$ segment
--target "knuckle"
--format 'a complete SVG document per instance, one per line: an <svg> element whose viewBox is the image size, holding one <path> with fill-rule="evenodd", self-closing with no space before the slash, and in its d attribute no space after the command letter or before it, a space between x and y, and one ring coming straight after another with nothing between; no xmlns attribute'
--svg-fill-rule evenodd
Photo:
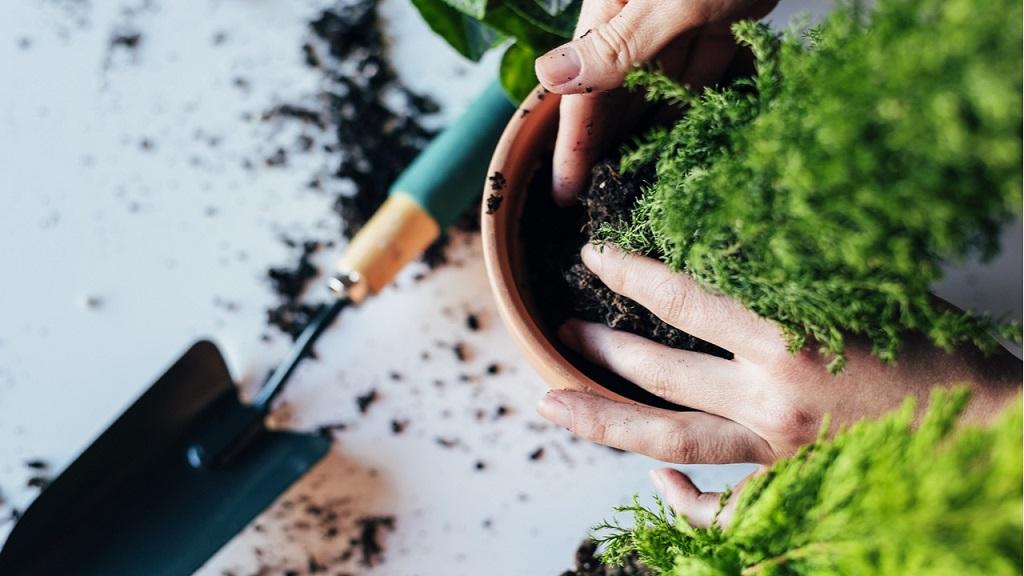
<svg viewBox="0 0 1024 576"><path fill-rule="evenodd" d="M626 69L632 66L636 61L638 50L632 35L623 26L617 18L613 18L612 20L597 27L592 35L594 37L593 43L598 55L603 61L614 64L617 69Z"/></svg>
<svg viewBox="0 0 1024 576"><path fill-rule="evenodd" d="M814 440L817 436L820 420L812 412L795 406L791 406L778 412L775 418L774 427L783 444L794 448L805 444Z"/></svg>
<svg viewBox="0 0 1024 576"><path fill-rule="evenodd" d="M579 435L583 436L592 441L600 444L604 444L610 439L609 426L604 421L593 418L583 418L582 423L576 431Z"/></svg>
<svg viewBox="0 0 1024 576"><path fill-rule="evenodd" d="M675 372L671 362L660 358L656 361L650 362L646 362L641 369L641 373L645 381L637 383L642 385L655 395L664 398L666 398L671 395Z"/></svg>
<svg viewBox="0 0 1024 576"><path fill-rule="evenodd" d="M654 456L681 464L698 462L701 454L700 447L691 432L684 426L677 424L665 428L661 434L659 454Z"/></svg>
<svg viewBox="0 0 1024 576"><path fill-rule="evenodd" d="M685 310L688 304L688 298L685 292L674 279L669 278L656 283L651 289L651 301L654 312L671 324L679 321L683 318Z"/></svg>

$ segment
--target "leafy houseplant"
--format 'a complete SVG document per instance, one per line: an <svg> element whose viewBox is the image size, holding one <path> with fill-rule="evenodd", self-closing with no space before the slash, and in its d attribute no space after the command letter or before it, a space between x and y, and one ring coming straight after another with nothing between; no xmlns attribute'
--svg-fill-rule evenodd
<svg viewBox="0 0 1024 576"><path fill-rule="evenodd" d="M724 527L696 528L665 510L659 501L652 510L635 503L617 510L632 514L634 526L627 529L610 522L597 527L597 539L605 544L604 561L614 564L634 554L656 574L698 575L799 574L936 574L989 576L1020 574L1022 550L1022 425L1020 400L1006 410L993 427L956 428L956 420L968 400L966 391L934 392L928 412L915 430L913 401L882 419L855 424L827 441L823 434L818 441L752 479L739 495L732 523Z"/></svg>
<svg viewBox="0 0 1024 576"><path fill-rule="evenodd" d="M460 53L471 60L477 61L490 49L500 46L505 46L499 72L502 86L511 98L518 102L523 100L536 84L534 73L534 61L539 55L571 38L582 0L411 0L430 27Z"/></svg>
<svg viewBox="0 0 1024 576"><path fill-rule="evenodd" d="M675 269L686 271L711 289L725 293L783 328L794 351L813 341L832 357L831 370L842 370L846 336L864 336L882 361L894 361L905 331L923 331L936 345L948 348L967 341L986 351L998 346L991 331L1019 340L1019 326L944 307L927 290L942 274L940 263L979 251L986 256L996 252L1000 227L1021 209L1022 161L1021 4L1011 0L881 0L870 12L854 1L844 5L805 36L773 33L765 26L743 21L733 28L738 39L752 48L758 63L755 77L697 95L654 72L635 72L628 83L645 88L650 99L686 106L686 115L673 126L657 129L621 160L625 172L654 164L655 176L624 226L606 226L601 236L631 250L657 255Z"/></svg>

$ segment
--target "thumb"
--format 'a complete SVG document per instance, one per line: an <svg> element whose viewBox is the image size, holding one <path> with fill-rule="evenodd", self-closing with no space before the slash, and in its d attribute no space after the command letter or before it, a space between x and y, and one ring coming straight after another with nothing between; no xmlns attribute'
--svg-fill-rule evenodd
<svg viewBox="0 0 1024 576"><path fill-rule="evenodd" d="M676 515L684 517L693 526L707 528L720 519L718 515L721 507L721 493L700 491L687 475L670 468L665 468L650 471L651 479L662 496Z"/></svg>
<svg viewBox="0 0 1024 576"><path fill-rule="evenodd" d="M587 31L578 38L550 51L536 60L535 69L539 82L547 89L558 94L574 94L613 89L621 86L625 75L635 66L653 59L668 43L681 33L698 26L702 23L693 11L679 8L690 3L675 1L664 3L641 0L630 0L615 17Z"/></svg>

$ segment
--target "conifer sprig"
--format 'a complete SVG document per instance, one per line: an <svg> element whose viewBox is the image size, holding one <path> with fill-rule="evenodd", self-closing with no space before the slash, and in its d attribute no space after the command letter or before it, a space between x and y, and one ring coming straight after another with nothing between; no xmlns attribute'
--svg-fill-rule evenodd
<svg viewBox="0 0 1024 576"><path fill-rule="evenodd" d="M901 408L876 421L862 421L826 440L824 433L818 441L752 479L740 493L731 524L725 527L695 528L657 502L651 510L635 502L616 510L632 516L633 526L625 529L615 521L598 525L594 536L604 546L603 561L614 564L633 553L656 574L694 575L805 574L863 574L892 575L923 574L980 576L1020 574L1022 552L1022 424L1020 400L1009 406L994 425L986 427L956 427L956 422L967 402L967 391L934 391L927 413L918 427L914 427L915 402L908 400Z"/></svg>
<svg viewBox="0 0 1024 576"><path fill-rule="evenodd" d="M654 165L656 178L637 204L629 225L602 230L602 236L630 250L653 254L782 326L794 351L814 341L831 360L832 371L842 370L846 337L865 336L881 361L894 361L905 333L918 330L945 349L967 342L987 351L997 347L992 332L1020 341L1020 326L984 315L951 310L934 300L928 290L942 275L941 264L978 253L989 256L997 251L1000 228L1021 209L1022 161L1021 3L1014 0L880 0L872 11L849 1L808 34L776 33L759 24L744 21L734 26L735 37L752 48L757 58L757 75L724 88L694 94L657 72L635 71L627 83L646 90L650 98L687 107L686 115L673 126L656 130L641 144L623 155L623 170Z"/></svg>

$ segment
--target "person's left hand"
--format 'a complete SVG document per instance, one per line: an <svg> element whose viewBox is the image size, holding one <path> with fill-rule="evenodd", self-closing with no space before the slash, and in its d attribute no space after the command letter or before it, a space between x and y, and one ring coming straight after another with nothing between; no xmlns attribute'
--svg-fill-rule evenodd
<svg viewBox="0 0 1024 576"><path fill-rule="evenodd" d="M658 260L627 254L609 244L602 249L589 245L583 248L583 262L611 289L643 305L667 323L734 353L732 360L672 348L601 325L571 320L559 330L559 336L568 347L662 398L696 411L681 412L616 401L586 393L562 390L549 392L537 407L542 416L589 440L674 463L768 463L793 454L797 448L816 439L825 415L830 415L833 428L894 409L909 395L917 396L922 409L932 388L964 384L971 388L971 401L964 415L969 419L986 419L1019 393L1021 362L1006 352L986 357L970 346L946 352L922 337L908 337L895 364L883 364L870 354L870 345L848 338L846 368L837 376L828 372L825 358L813 350L789 353L779 326L750 312L728 297L707 292L686 274L674 273ZM686 476L674 469L653 470L652 479L673 509L697 525L708 525L719 506L719 494L701 493ZM728 518L728 506L719 520Z"/></svg>

